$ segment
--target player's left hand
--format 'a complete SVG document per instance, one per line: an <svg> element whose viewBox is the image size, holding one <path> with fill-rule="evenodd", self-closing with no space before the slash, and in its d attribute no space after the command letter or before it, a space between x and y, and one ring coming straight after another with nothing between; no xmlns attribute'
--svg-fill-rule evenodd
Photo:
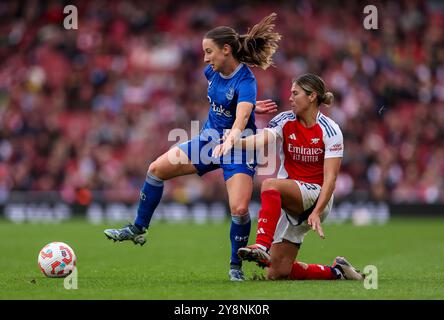
<svg viewBox="0 0 444 320"><path fill-rule="evenodd" d="M231 142L228 139L221 144L217 145L213 150L212 155L213 158L218 158L225 155L226 154L230 151L233 146Z"/></svg>
<svg viewBox="0 0 444 320"><path fill-rule="evenodd" d="M276 113L278 107L276 103L270 99L266 99L268 100L262 100L256 101L255 113L260 114L267 114Z"/></svg>
<svg viewBox="0 0 444 320"><path fill-rule="evenodd" d="M324 236L323 230L321 225L321 221L319 215L313 213L308 217L308 221L307 222L310 227L311 225L312 230L317 232L322 239L325 239L325 234Z"/></svg>

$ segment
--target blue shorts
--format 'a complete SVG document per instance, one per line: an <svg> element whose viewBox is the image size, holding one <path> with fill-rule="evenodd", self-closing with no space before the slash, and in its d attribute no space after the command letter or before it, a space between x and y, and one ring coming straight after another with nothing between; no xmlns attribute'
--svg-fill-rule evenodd
<svg viewBox="0 0 444 320"><path fill-rule="evenodd" d="M201 135L199 135L192 139L177 146L186 153L188 157L197 170L197 174L201 176L208 172L221 168L223 169L224 180L226 181L231 178L234 174L243 173L252 177L255 175L257 163L254 151L245 151L234 148L224 156L219 158L213 158L211 155L214 147L221 143L216 140L212 140Z"/></svg>

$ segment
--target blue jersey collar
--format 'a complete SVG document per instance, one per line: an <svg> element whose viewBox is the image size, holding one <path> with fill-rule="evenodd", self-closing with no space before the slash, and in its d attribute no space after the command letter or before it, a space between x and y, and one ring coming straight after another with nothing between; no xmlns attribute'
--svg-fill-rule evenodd
<svg viewBox="0 0 444 320"><path fill-rule="evenodd" d="M240 63L233 72L233 73L227 76L225 76L219 72L220 76L224 79L230 79L236 75L238 71L242 68L244 64L242 63Z"/></svg>

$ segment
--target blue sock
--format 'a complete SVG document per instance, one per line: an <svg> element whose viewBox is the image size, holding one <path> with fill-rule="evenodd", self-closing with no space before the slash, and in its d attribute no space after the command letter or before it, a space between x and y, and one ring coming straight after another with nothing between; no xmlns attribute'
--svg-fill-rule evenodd
<svg viewBox="0 0 444 320"><path fill-rule="evenodd" d="M148 228L152 216L162 197L163 191L163 180L160 179L149 173L148 172L146 179L140 192L139 207L138 205L137 216L135 222L135 224L139 229Z"/></svg>
<svg viewBox="0 0 444 320"><path fill-rule="evenodd" d="M231 252L230 265L236 265L241 266L242 264L237 254L238 249L247 245L251 227L251 222L249 213L242 216L232 216L232 219L230 231L231 248Z"/></svg>

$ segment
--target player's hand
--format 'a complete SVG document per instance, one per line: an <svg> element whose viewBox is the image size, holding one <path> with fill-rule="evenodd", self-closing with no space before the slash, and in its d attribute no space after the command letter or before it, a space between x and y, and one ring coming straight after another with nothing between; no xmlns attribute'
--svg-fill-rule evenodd
<svg viewBox="0 0 444 320"><path fill-rule="evenodd" d="M212 156L214 158L218 158L225 155L226 154L231 150L233 146L231 142L228 140L226 141L224 141L224 143L218 145L213 149Z"/></svg>
<svg viewBox="0 0 444 320"><path fill-rule="evenodd" d="M266 99L268 100L262 100L256 101L255 113L260 114L269 114L276 113L278 107L276 103L270 99Z"/></svg>
<svg viewBox="0 0 444 320"><path fill-rule="evenodd" d="M231 133L231 129L225 129L222 137L220 140L221 143L225 142L230 134Z"/></svg>
<svg viewBox="0 0 444 320"><path fill-rule="evenodd" d="M321 224L321 221L319 215L313 213L308 217L308 221L307 222L310 227L311 225L312 230L317 232L322 239L326 239L325 238Z"/></svg>

